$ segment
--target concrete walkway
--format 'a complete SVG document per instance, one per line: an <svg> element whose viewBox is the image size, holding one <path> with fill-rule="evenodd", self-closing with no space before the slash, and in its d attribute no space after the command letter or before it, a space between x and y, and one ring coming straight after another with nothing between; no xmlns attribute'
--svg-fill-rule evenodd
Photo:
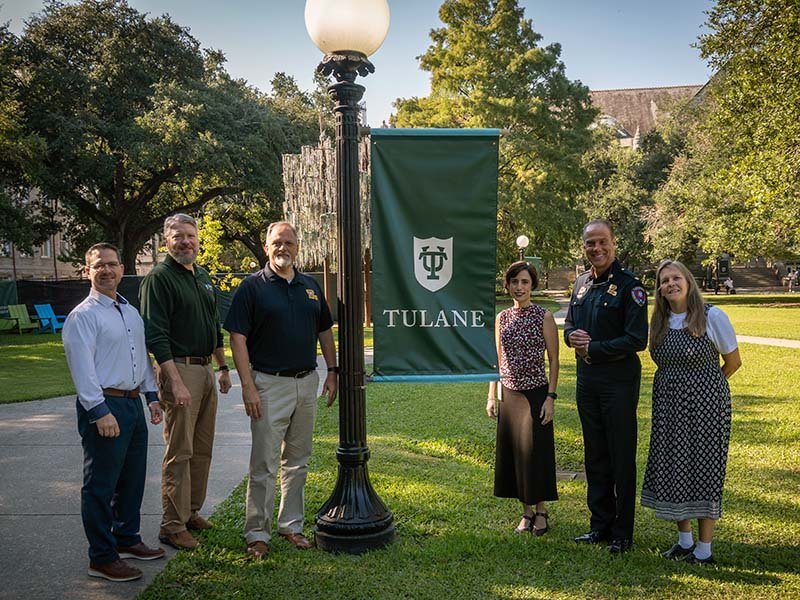
<svg viewBox="0 0 800 600"><path fill-rule="evenodd" d="M167 560L130 562L144 571L144 578L134 582L114 583L87 576L87 546L80 515L83 455L76 424L75 396L46 400L0 405L0 578L0 599L102 599L135 598L154 578L176 551L168 548ZM250 446L249 425L241 401L241 388L234 376L234 388L226 395L220 394L214 450L207 500L201 513L207 517L246 475ZM148 471L142 509L141 533L146 544L156 545L161 513L160 484L164 446L161 426L149 425Z"/></svg>

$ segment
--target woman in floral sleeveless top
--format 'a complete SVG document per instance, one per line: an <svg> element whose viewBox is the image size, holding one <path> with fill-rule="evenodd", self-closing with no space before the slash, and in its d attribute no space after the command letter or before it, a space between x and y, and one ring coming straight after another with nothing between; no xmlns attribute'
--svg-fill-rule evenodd
<svg viewBox="0 0 800 600"><path fill-rule="evenodd" d="M545 502L557 499L553 426L552 422L559 368L557 326L550 312L531 302L531 292L537 285L536 269L526 261L511 264L505 275L505 286L515 304L498 315L495 334L499 361L502 393L500 402L496 402L497 382L490 382L486 409L489 416L497 418L494 496L519 499L523 506L523 516L514 533L530 532L538 537L550 530ZM548 356L549 374L545 370L544 352Z"/></svg>
<svg viewBox="0 0 800 600"><path fill-rule="evenodd" d="M657 517L677 522L678 542L663 554L664 558L698 564L712 564L711 543L715 524L722 514L722 496L731 427L731 403L728 379L741 365L735 333L726 315L718 308L705 305L694 278L682 263L675 261L663 261L656 273L655 307L651 325L650 353L658 368L654 377L652 427L649 452L642 493L642 505L655 509ZM694 544L691 519L698 519L699 541Z"/></svg>

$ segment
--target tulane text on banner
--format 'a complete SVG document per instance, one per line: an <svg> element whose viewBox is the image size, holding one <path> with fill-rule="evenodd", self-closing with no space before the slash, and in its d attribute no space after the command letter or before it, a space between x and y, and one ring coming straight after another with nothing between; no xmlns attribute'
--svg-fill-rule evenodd
<svg viewBox="0 0 800 600"><path fill-rule="evenodd" d="M374 329L374 381L484 381L497 379L497 359L494 341L497 183L499 130L414 129L372 129L371 134L373 275L372 310Z"/></svg>

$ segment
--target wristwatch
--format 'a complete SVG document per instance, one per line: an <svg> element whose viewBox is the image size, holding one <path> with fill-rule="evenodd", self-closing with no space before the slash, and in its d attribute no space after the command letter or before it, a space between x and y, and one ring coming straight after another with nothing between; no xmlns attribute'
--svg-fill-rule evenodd
<svg viewBox="0 0 800 600"><path fill-rule="evenodd" d="M550 397L555 400L558 396L556 392L547 392L546 397Z"/></svg>
<svg viewBox="0 0 800 600"><path fill-rule="evenodd" d="M340 373L340 367L338 366L334 366L332 367L328 367L328 372L338 373Z"/></svg>
<svg viewBox="0 0 800 600"><path fill-rule="evenodd" d="M223 371L229 371L229 366L226 364L218 366L218 370Z"/></svg>

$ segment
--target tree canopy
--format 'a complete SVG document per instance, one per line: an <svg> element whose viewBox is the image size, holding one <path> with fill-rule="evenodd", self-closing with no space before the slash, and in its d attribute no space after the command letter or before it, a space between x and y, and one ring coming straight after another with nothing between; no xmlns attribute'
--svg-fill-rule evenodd
<svg viewBox="0 0 800 600"><path fill-rule="evenodd" d="M31 181L46 197L58 199L66 209L66 230L77 250L100 238L119 244L127 270L134 272L136 253L171 213L196 211L214 198L253 194L279 204L280 160L286 129L260 93L242 81L232 79L225 70L223 53L200 48L198 41L166 15L149 19L122 0L84 0L76 4L49 0L41 13L31 18L18 43L21 128L39 144L40 159L29 172Z"/></svg>
<svg viewBox="0 0 800 600"><path fill-rule="evenodd" d="M396 100L395 125L402 127L460 127L499 128L503 130L500 149L498 234L498 268L513 260L516 254L515 237L524 233L533 240L528 251L541 255L549 266L565 261L578 236L583 218L577 199L588 183L581 156L592 145L592 135L588 128L597 112L590 105L588 87L566 77L559 44L538 45L542 39L515 0L445 0L438 13L444 27L430 31L432 44L419 59L421 68L431 73L431 91L428 96Z"/></svg>

